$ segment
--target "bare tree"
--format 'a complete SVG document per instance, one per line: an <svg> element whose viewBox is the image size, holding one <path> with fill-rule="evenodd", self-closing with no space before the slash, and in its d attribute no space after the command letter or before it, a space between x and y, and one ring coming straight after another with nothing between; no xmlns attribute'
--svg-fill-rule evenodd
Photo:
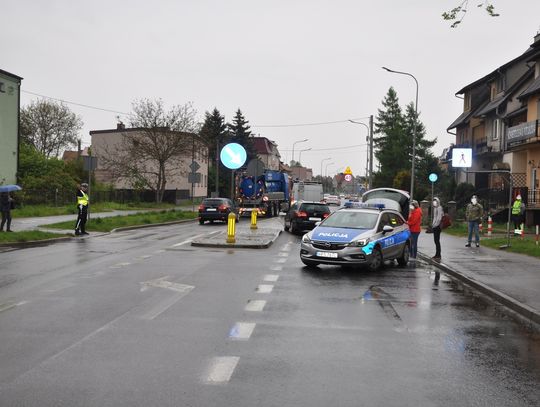
<svg viewBox="0 0 540 407"><path fill-rule="evenodd" d="M190 103L174 106L166 112L162 100L151 100L145 99L136 101L132 104L133 112L130 116L129 121L131 129L123 134L122 139L118 145L106 152L101 152L99 158L110 172L112 176L129 182L132 187L139 189L147 188L155 192L156 202L161 202L168 182L172 177L185 176L188 170L187 165L194 152L206 146L196 133L199 127L196 118L196 112Z"/></svg>
<svg viewBox="0 0 540 407"><path fill-rule="evenodd" d="M52 156L57 157L62 149L76 145L78 133L82 128L83 124L82 120L66 106L61 103L41 99L36 101L32 101L28 106L22 108L20 113L21 135L24 141L32 145L40 152L48 158Z"/></svg>

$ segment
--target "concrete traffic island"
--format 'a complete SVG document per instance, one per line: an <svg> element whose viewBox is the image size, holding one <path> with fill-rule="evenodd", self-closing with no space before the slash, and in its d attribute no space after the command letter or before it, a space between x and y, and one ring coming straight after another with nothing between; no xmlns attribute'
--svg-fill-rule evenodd
<svg viewBox="0 0 540 407"><path fill-rule="evenodd" d="M191 246L206 247L233 248L246 248L261 249L270 247L283 230L270 227L259 227L254 230L247 228L237 230L234 243L227 243L227 231L224 231L217 234L209 235L195 239L191 242Z"/></svg>

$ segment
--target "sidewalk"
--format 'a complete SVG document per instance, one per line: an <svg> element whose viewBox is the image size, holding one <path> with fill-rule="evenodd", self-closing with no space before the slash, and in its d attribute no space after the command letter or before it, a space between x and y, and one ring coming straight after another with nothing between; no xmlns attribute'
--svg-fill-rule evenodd
<svg viewBox="0 0 540 407"><path fill-rule="evenodd" d="M482 247L482 241L479 248L473 247L469 248L465 247L466 239L449 235L445 233L441 234L442 259L439 263L431 260L435 252L435 247L432 234L426 234L423 230L419 238L418 247L420 257L430 262L442 270L494 299L530 321L540 324L540 260L533 257Z"/></svg>
<svg viewBox="0 0 540 407"><path fill-rule="evenodd" d="M12 229L16 231L38 230L45 230L51 232L65 233L65 230L53 229L47 229L41 226L43 225L69 221L73 221L73 227L75 227L77 216L77 214L72 214L68 215L60 215L41 217L13 218L12 223ZM116 210L104 212L96 212L98 213L91 212L88 222L92 222L93 219L117 216L123 216L138 213L156 211L161 209L141 209L137 210ZM191 206L187 207L176 207L177 210L191 210Z"/></svg>

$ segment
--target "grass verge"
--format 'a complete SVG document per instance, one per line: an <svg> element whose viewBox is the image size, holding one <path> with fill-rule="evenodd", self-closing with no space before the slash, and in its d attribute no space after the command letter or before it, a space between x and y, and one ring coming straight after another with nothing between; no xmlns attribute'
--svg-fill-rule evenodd
<svg viewBox="0 0 540 407"><path fill-rule="evenodd" d="M10 232L12 233L4 232L0 233L0 243L5 243L24 242L44 240L61 237L70 236L65 234L53 233L34 230L30 231Z"/></svg>
<svg viewBox="0 0 540 407"><path fill-rule="evenodd" d="M57 207L45 205L27 205L19 207L11 211L12 218L37 217L76 214L77 212L76 203L72 205L66 205ZM174 205L169 203L162 203L158 204L145 202L141 203L130 203L102 202L95 203L92 203L90 208L92 212L108 212L116 210L131 210L154 209L170 209L174 208Z"/></svg>
<svg viewBox="0 0 540 407"><path fill-rule="evenodd" d="M91 218L86 225L86 231L103 232L108 232L114 229L123 227L143 225L163 223L181 220L195 219L198 214L190 211L167 210L162 211L148 212L122 216L123 215L104 218ZM74 226L74 220L70 221L51 224L41 226L49 228L71 230Z"/></svg>
<svg viewBox="0 0 540 407"><path fill-rule="evenodd" d="M535 236L533 233L533 229L525 229L526 233L524 239L513 235L511 232L510 240L510 247L504 249L507 251L536 257L540 257L540 246L536 246ZM486 233L480 235L481 243L482 246L498 249L503 245L507 245L506 230L506 223L502 224L493 224L493 230L494 236L490 239L488 239L486 234L487 226L485 223L484 227L484 232ZM465 241L468 236L468 225L464 222L455 222L452 226L444 230L444 232L454 236L463 237Z"/></svg>

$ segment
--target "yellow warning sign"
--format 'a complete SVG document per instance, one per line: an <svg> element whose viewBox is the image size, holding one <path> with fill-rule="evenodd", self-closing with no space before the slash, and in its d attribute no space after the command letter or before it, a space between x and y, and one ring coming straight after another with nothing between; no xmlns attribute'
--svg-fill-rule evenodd
<svg viewBox="0 0 540 407"><path fill-rule="evenodd" d="M349 166L347 166L344 172L343 173L343 174L348 175L352 175L352 172Z"/></svg>

